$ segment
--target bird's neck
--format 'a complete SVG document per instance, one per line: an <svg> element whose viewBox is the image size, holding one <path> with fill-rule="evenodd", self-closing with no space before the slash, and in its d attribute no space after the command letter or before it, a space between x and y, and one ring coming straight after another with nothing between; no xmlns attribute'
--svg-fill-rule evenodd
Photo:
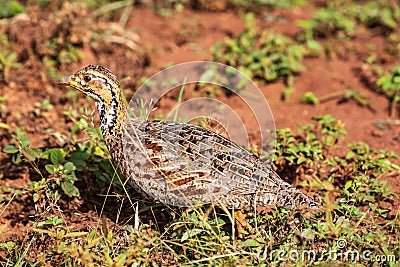
<svg viewBox="0 0 400 267"><path fill-rule="evenodd" d="M112 97L108 103L102 102L96 102L96 106L100 117L101 128L103 135L106 140L110 137L113 138L117 137L121 134L122 130L122 126L125 119L126 113L126 107L122 100L122 96L115 96L117 97Z"/></svg>

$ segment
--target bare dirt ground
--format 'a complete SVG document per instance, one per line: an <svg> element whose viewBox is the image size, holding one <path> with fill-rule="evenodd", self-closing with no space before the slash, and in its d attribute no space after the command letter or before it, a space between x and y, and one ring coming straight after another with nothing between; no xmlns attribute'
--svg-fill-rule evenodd
<svg viewBox="0 0 400 267"><path fill-rule="evenodd" d="M26 17L15 17L0 26L1 32L6 34L14 43L12 49L18 53L22 67L11 70L8 81L0 81L0 96L6 96L7 100L1 114L2 122L10 126L10 131L0 130L0 150L10 144L14 128L23 127L29 136L32 147L54 147L69 134L72 124L63 113L70 106L69 99L65 97L66 90L57 86L43 62L45 58L52 59L54 51L47 51L43 44L51 38L56 44L54 50L66 49L62 43L73 43L82 57L78 60L54 67L57 74L70 74L85 64L101 64L112 70L121 78L130 77L122 82L122 87L128 100L135 90L141 77L147 77L169 65L198 60L213 60L209 50L215 43L238 34L245 28L238 11L195 11L188 9L178 12L172 11L167 17L148 7L137 6L133 8L124 29L133 29L137 38L133 50L122 44L96 39L96 35L90 32L100 32L102 27L110 28L109 22L96 20L97 25L86 25L83 20L92 10L66 7L55 13L56 5L44 8L33 6L28 8ZM299 124L308 124L314 116L330 114L343 122L348 133L344 144L353 141L362 141L377 149L383 149L400 153L400 129L398 125L385 124L383 129L376 126L376 120L391 120L399 118L390 114L390 102L386 97L370 88L365 80L364 57L372 50L383 63L384 68L388 69L396 63L396 59L386 57L382 51L384 37L360 30L351 41L332 43L335 50L329 61L323 57L305 58L303 62L306 67L294 80L295 91L286 102L281 99L285 85L279 81L271 84L257 83L269 102L278 129L288 127L296 130ZM32 202L31 196L25 195L11 203L0 218L0 242L25 239L26 230L32 226L39 205ZM99 224L97 216L103 200L91 185L80 183L79 187L83 197L71 199L65 197L60 200L63 216L77 229ZM14 165L9 154L0 152L0 187L24 188L27 183L40 178L29 165ZM281 10L269 11L271 15L285 18L280 22L267 22L257 19L261 29L270 28L293 37L301 30L295 24L296 19L308 19L314 7L307 5L293 10ZM318 98L343 89L356 89L367 97L370 105L366 108L353 101L340 101L336 98L317 105L302 104L299 100L306 91L312 91ZM54 108L45 112L44 116L35 115L35 103L48 99ZM400 194L399 173L387 178L395 193ZM105 212L113 222L113 207L117 201L109 200ZM93 103L79 95L78 104L94 109ZM233 105L235 100L222 94L223 99ZM168 99L158 109L168 111ZM50 209L54 207L48 206L39 209ZM98 126L98 118L93 121Z"/></svg>

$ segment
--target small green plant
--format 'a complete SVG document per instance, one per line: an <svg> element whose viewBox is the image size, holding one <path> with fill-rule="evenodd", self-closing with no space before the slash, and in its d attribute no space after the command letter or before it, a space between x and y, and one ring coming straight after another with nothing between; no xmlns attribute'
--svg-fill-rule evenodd
<svg viewBox="0 0 400 267"><path fill-rule="evenodd" d="M10 52L9 50L5 49L0 52L0 71L4 72L3 73L3 77L5 81L9 81L8 80L10 74L10 70L13 69L22 67L22 64L17 62L17 60L18 54L14 52Z"/></svg>
<svg viewBox="0 0 400 267"><path fill-rule="evenodd" d="M236 67L250 77L263 79L268 82L274 81L280 78L289 78L304 68L301 62L306 52L305 46L295 44L291 39L284 35L275 33L268 30L264 31L260 31L255 27L253 14L246 14L245 21L246 27L245 31L235 38L230 38L221 43L215 45L212 51L215 60Z"/></svg>
<svg viewBox="0 0 400 267"><path fill-rule="evenodd" d="M53 181L58 186L60 186L63 191L67 196L71 197L75 196L79 196L79 192L78 188L73 184L77 179L75 173L76 166L70 161L65 162L66 153L63 149L57 148L53 149L49 149L44 152L43 156L51 161L51 164L45 165L45 168L50 175L48 179L49 181Z"/></svg>
<svg viewBox="0 0 400 267"><path fill-rule="evenodd" d="M400 101L400 65L396 65L398 66L393 67L390 71L384 74L380 77L376 83L376 84L382 91L392 102L391 115L394 116L397 107Z"/></svg>
<svg viewBox="0 0 400 267"><path fill-rule="evenodd" d="M64 221L64 219L57 216L50 216L52 217L48 217L45 221L44 224L47 225L52 226L56 226L62 224Z"/></svg>
<svg viewBox="0 0 400 267"><path fill-rule="evenodd" d="M250 11L259 11L261 7L262 8L275 9L280 8L284 8L289 9L299 7L307 3L307 1L305 0L258 0L252 1L232 0L228 0L229 4L236 7L242 7Z"/></svg>
<svg viewBox="0 0 400 267"><path fill-rule="evenodd" d="M57 74L56 67L58 63L56 60L50 59L48 57L44 57L42 60L44 64L46 67L47 71L52 79L59 78L60 78L61 75Z"/></svg>
<svg viewBox="0 0 400 267"><path fill-rule="evenodd" d="M358 20L363 23L368 27L372 28L377 27L384 27L391 30L394 30L398 28L398 22L400 18L400 6L395 4L391 5L390 1L383 0L385 1L370 1L360 6L359 12L357 16Z"/></svg>
<svg viewBox="0 0 400 267"><path fill-rule="evenodd" d="M315 93L310 92L306 92L306 94L305 92L301 98L301 102L307 104L319 104L320 102L320 100L313 94Z"/></svg>
<svg viewBox="0 0 400 267"><path fill-rule="evenodd" d="M370 148L368 144L362 142L356 143L351 142L347 145L350 149L345 158L352 163L354 169L366 172L368 173L372 170L376 170L377 166L379 166L379 171L372 174L377 177L377 176L386 172L391 169L400 170L398 166L394 164L387 160L391 158L399 160L399 156L392 152L380 151Z"/></svg>
<svg viewBox="0 0 400 267"><path fill-rule="evenodd" d="M6 0L0 0L0 7L1 5L0 14L0 18L7 18L12 17L17 14L25 12L25 7L17 1L13 0L10 1Z"/></svg>
<svg viewBox="0 0 400 267"><path fill-rule="evenodd" d="M66 48L62 49L58 54L58 59L57 59L60 64L70 64L76 62L77 62L83 58L83 56L77 47L71 44L68 44Z"/></svg>
<svg viewBox="0 0 400 267"><path fill-rule="evenodd" d="M317 55L320 50L321 50L321 46L319 42L318 41L314 39L314 29L317 25L319 23L315 20L299 20L297 21L296 22L297 26L301 27L304 31L299 33L297 37L297 39L301 42L305 43L307 48L309 49L308 54L313 55Z"/></svg>
<svg viewBox="0 0 400 267"><path fill-rule="evenodd" d="M315 12L314 17L310 23L310 27L307 29L309 30L313 29L315 33L319 36L323 36L324 37L337 34L341 32L348 36L352 35L356 25L355 19L347 15L342 9L338 9L333 7L328 7L320 9Z"/></svg>
<svg viewBox="0 0 400 267"><path fill-rule="evenodd" d="M400 9L398 5L393 4L389 1L384 0L382 1L364 1L360 2L354 1L328 1L326 7L316 10L311 20L302 20L298 21L298 25L304 29L304 32L300 33L298 37L301 41L312 40L314 36L319 37L338 36L342 39L354 36L354 30L358 24L363 24L370 28L382 27L391 31L397 29L400 16ZM319 46L313 40L311 46Z"/></svg>
<svg viewBox="0 0 400 267"><path fill-rule="evenodd" d="M35 115L39 117L45 115L46 113L47 112L53 109L55 107L50 103L49 99L45 99L41 102L37 102L34 104L35 108L34 111Z"/></svg>
<svg viewBox="0 0 400 267"><path fill-rule="evenodd" d="M340 101L347 101L351 100L356 102L358 105L363 106L369 106L369 102L366 96L359 91L357 90L339 90L317 98L312 92L307 92L301 97L300 101L307 104L317 104L329 101L334 99L338 99Z"/></svg>
<svg viewBox="0 0 400 267"><path fill-rule="evenodd" d="M400 56L400 35L396 33L392 33L387 37L387 41L385 45L385 51L392 56L398 59Z"/></svg>
<svg viewBox="0 0 400 267"><path fill-rule="evenodd" d="M22 158L29 162L33 162L41 157L42 151L38 148L31 148L29 139L27 135L19 128L17 128L15 133L12 138L12 143L14 143L14 145L9 145L4 148L3 151L4 152L8 153L13 155L12 158L13 163L18 164L22 162Z"/></svg>
<svg viewBox="0 0 400 267"><path fill-rule="evenodd" d="M69 161L73 163L76 168L78 177L79 177L88 170L95 178L95 185L99 187L105 186L117 172L110 159L107 147L103 141L103 137L100 130L90 124L86 119L86 117L91 117L92 110L86 110L81 107L76 111L71 106L69 111L63 112L75 123L70 132L74 144L74 149L68 149L69 153L65 156ZM90 138L84 145L74 141L74 137L80 132L84 133ZM121 184L119 180L115 179L113 185L119 188L120 190Z"/></svg>
<svg viewBox="0 0 400 267"><path fill-rule="evenodd" d="M318 124L310 124L302 126L298 134L302 137L297 137L288 129L282 129L277 131L278 135L276 148L276 152L273 158L276 161L285 160L289 165L296 164L306 163L309 165L315 165L329 156L330 152L339 141L345 137L346 133L344 126L340 121L338 121L330 115L323 116L320 116L313 118Z"/></svg>

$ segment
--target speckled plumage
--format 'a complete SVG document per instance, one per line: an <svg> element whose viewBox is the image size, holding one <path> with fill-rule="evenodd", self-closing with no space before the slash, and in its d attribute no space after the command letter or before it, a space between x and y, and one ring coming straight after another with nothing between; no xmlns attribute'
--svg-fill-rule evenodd
<svg viewBox="0 0 400 267"><path fill-rule="evenodd" d="M260 160L250 152L216 133L194 125L167 121L145 121L127 116L125 106L121 100L121 93L118 80L109 70L100 66L90 65L61 80L60 83L73 87L94 98L99 112L103 135L114 161L132 186L147 198L155 201L183 207L197 206L213 202L226 207L239 209L255 205L260 206L276 205L292 208L297 206L311 208L317 208L319 204L280 178L271 168L270 164Z"/></svg>

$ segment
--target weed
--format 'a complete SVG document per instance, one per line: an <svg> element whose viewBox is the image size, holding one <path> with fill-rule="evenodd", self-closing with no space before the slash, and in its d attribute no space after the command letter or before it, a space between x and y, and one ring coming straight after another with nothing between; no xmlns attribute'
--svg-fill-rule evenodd
<svg viewBox="0 0 400 267"><path fill-rule="evenodd" d="M22 162L22 158L29 162L33 162L40 158L41 156L41 150L38 148L31 148L29 139L27 135L19 128L18 129L17 127L15 135L14 133L12 137L12 143L15 145L9 145L3 149L3 152L14 155L12 157L12 159L13 163L18 164Z"/></svg>
<svg viewBox="0 0 400 267"><path fill-rule="evenodd" d="M58 75L56 69L57 64L58 64L56 60L50 59L47 57L43 57L43 59L42 60L47 70L47 71L52 79L60 78L61 76L62 75Z"/></svg>
<svg viewBox="0 0 400 267"><path fill-rule="evenodd" d="M73 141L75 144L73 150L69 149L66 156L75 166L79 176L88 171L95 177L95 186L102 187L109 182L115 173L115 167L113 166L108 154L108 149L104 142L100 129L97 129L88 122L82 115L83 114L91 118L92 111L88 109L85 113L82 107L78 113L73 111L71 106L71 111L64 112L74 123L70 133L72 138L80 131L84 132L89 138L88 142L81 144L78 142ZM115 181L115 186L120 186L119 181Z"/></svg>
<svg viewBox="0 0 400 267"><path fill-rule="evenodd" d="M76 167L73 162L69 161L65 162L66 153L63 149L55 148L53 149L49 149L44 152L43 157L50 160L52 164L46 164L45 167L46 171L51 175L46 180L53 182L62 189L65 194L70 197L75 196L79 196L79 192L78 188L73 184L77 179L75 173Z"/></svg>
<svg viewBox="0 0 400 267"><path fill-rule="evenodd" d="M382 89L382 91L392 102L391 114L394 116L395 111L400 101L400 65L396 65L398 66L393 67L390 71L384 74L380 77L376 83L377 86Z"/></svg>
<svg viewBox="0 0 400 267"><path fill-rule="evenodd" d="M302 20L298 21L298 25L304 29L304 32L300 33L298 37L301 41L308 40L313 40L314 36L320 37L318 36L326 37L334 35L339 37L344 40L348 37L353 37L355 28L359 24L363 24L370 28L382 27L390 31L394 31L398 26L398 21L400 18L400 9L398 5L394 5L389 1L383 1L365 1L361 2L353 1L333 1L327 2L327 6L316 10L311 20ZM319 47L314 41L311 44L311 46Z"/></svg>
<svg viewBox="0 0 400 267"><path fill-rule="evenodd" d="M236 7L242 7L249 11L251 11L255 12L260 10L260 8L265 8L271 9L284 8L289 9L299 7L307 3L307 1L305 0L256 0L252 1L252 0L248 1L234 0L229 0L229 4Z"/></svg>
<svg viewBox="0 0 400 267"><path fill-rule="evenodd" d="M317 35L324 36L328 36L342 32L347 35L351 36L352 35L356 25L356 23L353 19L343 12L343 10L332 7L327 7L329 8L324 8L316 11L314 15L313 21L314 29Z"/></svg>
<svg viewBox="0 0 400 267"><path fill-rule="evenodd" d="M52 217L48 217L44 222L45 226L46 225L56 226L61 224L64 223L64 219L57 216L50 216Z"/></svg>
<svg viewBox="0 0 400 267"><path fill-rule="evenodd" d="M13 0L12 1L0 0L0 6L2 7L0 10L0 18L7 18L12 17L17 14L22 13L25 11L25 6L24 6L17 1Z"/></svg>
<svg viewBox="0 0 400 267"><path fill-rule="evenodd" d="M296 24L305 31L299 33L297 37L298 40L305 43L307 48L309 49L308 54L313 55L317 55L320 50L321 50L321 46L319 42L314 39L314 29L317 25L319 23L315 20L297 20Z"/></svg>
<svg viewBox="0 0 400 267"><path fill-rule="evenodd" d="M313 94L315 93L309 92L305 92L301 98L301 102L307 104L319 104L320 102L318 98Z"/></svg>
<svg viewBox="0 0 400 267"><path fill-rule="evenodd" d="M12 52L6 49L2 49L0 53L0 71L4 72L3 73L3 77L5 81L9 81L8 80L10 74L10 70L13 69L22 67L22 64L17 62L18 53Z"/></svg>
<svg viewBox="0 0 400 267"><path fill-rule="evenodd" d="M254 19L253 14L249 13L245 18L246 30L235 38L225 40L225 41L214 46L213 51L214 59L223 63L236 67L251 78L260 78L270 82L274 81L280 78L288 78L299 72L304 66L300 63L306 52L305 48L301 45L297 45L289 38L281 34L278 34L271 31L258 31L254 24Z"/></svg>
<svg viewBox="0 0 400 267"><path fill-rule="evenodd" d="M330 115L323 116L313 118L319 123L317 128L315 124L303 125L299 131L303 138L297 138L293 136L291 131L287 129L278 130L278 137L276 154L274 156L274 160L280 161L284 159L286 161L290 164L300 164L304 162L311 165L318 165L320 161L328 157L331 149L339 140L343 139L346 134L343 124L335 119ZM321 132L320 136L317 135L317 131Z"/></svg>
<svg viewBox="0 0 400 267"><path fill-rule="evenodd" d="M370 106L369 102L366 96L359 91L357 90L339 90L326 95L320 97L316 97L312 92L307 92L300 98L301 102L308 104L317 104L329 101L334 99L338 99L340 102L352 100L356 102L358 105L363 106Z"/></svg>
<svg viewBox="0 0 400 267"><path fill-rule="evenodd" d="M395 33L391 33L387 38L387 42L385 47L385 51L392 56L396 58L399 58L400 56L400 35Z"/></svg>
<svg viewBox="0 0 400 267"><path fill-rule="evenodd" d="M37 102L33 105L35 106L34 112L36 116L41 117L39 116L44 116L46 113L47 112L53 109L55 107L50 103L49 99L45 99L41 102Z"/></svg>
<svg viewBox="0 0 400 267"><path fill-rule="evenodd" d="M400 7L397 5L391 5L390 1L370 1L360 6L361 7L357 16L358 20L363 23L368 27L372 28L377 27L384 27L390 30L395 30L398 26L398 21L400 18Z"/></svg>
<svg viewBox="0 0 400 267"><path fill-rule="evenodd" d="M62 64L67 64L67 65L72 63L77 62L83 58L83 56L79 50L78 47L71 45L73 44L68 44L66 48L61 50L58 54L58 58L57 61Z"/></svg>

